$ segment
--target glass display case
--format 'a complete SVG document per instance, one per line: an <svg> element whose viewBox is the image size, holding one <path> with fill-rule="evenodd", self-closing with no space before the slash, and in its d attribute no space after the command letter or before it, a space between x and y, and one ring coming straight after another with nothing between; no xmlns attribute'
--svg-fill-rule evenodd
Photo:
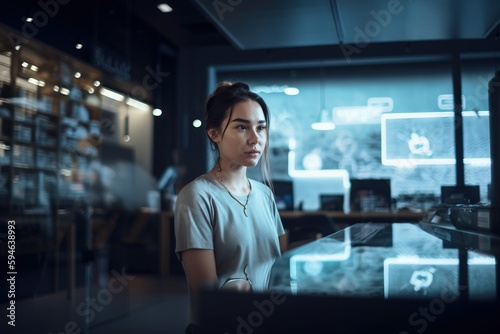
<svg viewBox="0 0 500 334"><path fill-rule="evenodd" d="M273 266L270 278L270 291L266 293L243 294L206 291L201 301L202 322L208 333L237 332L273 333L298 332L332 333L366 333L374 331L388 333L415 333L474 332L478 325L498 327L499 301L499 271L497 263L500 253L500 240L497 236L455 229L451 226L421 222L417 223L361 223L353 225L328 236L283 253Z"/></svg>
<svg viewBox="0 0 500 334"><path fill-rule="evenodd" d="M449 241L445 241L427 232L416 224L397 223L391 224L366 223L354 225L329 236L285 253L275 264L271 277L271 289L291 294L316 294L338 296L349 296L370 297L384 299L396 298L415 299L427 299L440 298L441 293L446 290L452 296L469 300L495 300L497 296L496 273L496 260L494 255L486 253L481 250L463 249ZM490 237L497 245L500 240Z"/></svg>

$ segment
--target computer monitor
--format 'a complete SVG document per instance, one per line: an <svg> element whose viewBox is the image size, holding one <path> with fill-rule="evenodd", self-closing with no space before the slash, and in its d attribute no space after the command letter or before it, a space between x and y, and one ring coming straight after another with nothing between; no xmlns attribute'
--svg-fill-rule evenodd
<svg viewBox="0 0 500 334"><path fill-rule="evenodd" d="M463 186L441 186L441 202L444 204L477 204L480 200L480 185L465 185Z"/></svg>
<svg viewBox="0 0 500 334"><path fill-rule="evenodd" d="M320 194L320 210L325 211L344 211L344 195L342 194Z"/></svg>
<svg viewBox="0 0 500 334"><path fill-rule="evenodd" d="M277 204L278 210L283 211L294 211L294 203L293 182L290 180L273 180L274 196L276 204Z"/></svg>
<svg viewBox="0 0 500 334"><path fill-rule="evenodd" d="M347 172L328 175L330 174L323 174L319 173L315 176L311 175L297 175L293 177L294 199L294 203L295 209L309 211L321 210L329 207L333 199L339 202L338 196L342 196L344 200L342 202L342 208L336 208L340 211L349 212L348 197L349 199L349 180Z"/></svg>
<svg viewBox="0 0 500 334"><path fill-rule="evenodd" d="M351 186L350 195L350 210L360 212L386 212L391 211L391 206L392 202L391 197L391 179L379 179L371 178L369 179L350 179Z"/></svg>

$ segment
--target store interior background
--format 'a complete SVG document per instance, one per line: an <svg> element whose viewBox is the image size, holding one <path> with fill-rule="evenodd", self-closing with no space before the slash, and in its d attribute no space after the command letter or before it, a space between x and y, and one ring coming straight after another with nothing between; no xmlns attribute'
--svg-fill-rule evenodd
<svg viewBox="0 0 500 334"><path fill-rule="evenodd" d="M488 202L487 189L491 179L488 122L488 82L499 68L500 42L500 4L493 1L356 1L355 5L348 1L232 1L221 1L217 11L213 1L168 1L174 12L161 14L154 0L105 1L19 0L3 4L0 19L4 29L12 29L20 39L5 39L1 53L12 52L17 42L35 45L68 57L99 77L103 87L123 95L123 102L100 95L100 138L97 158L80 171L85 191L72 194L54 193L42 185L13 185L10 180L13 176L48 174L43 171L16 169L11 160L1 160L2 220L15 219L18 223L19 271L27 274L18 278L18 301L40 300L68 292L68 234L56 243L53 233L64 218L53 214L59 210L74 210L74 201L84 198L84 214L70 214L76 223L76 294L72 300L78 302L97 293L112 272L126 268L127 273L157 277L163 282L176 278L183 280L182 269L171 249L169 253L171 266L165 279L158 263L161 259L158 231L162 219L158 210L169 211L171 198L182 186L211 167L213 156L208 148L204 128L193 125L196 120L203 120L203 107L207 96L221 80L245 81L267 101L271 111L271 136L270 155L274 180L292 180L294 174L311 175L345 170L351 178L382 178L391 180L392 209L424 210L440 201L441 185L480 185L480 201ZM125 302L112 304L89 323L77 312L61 318L64 323L73 317L81 328L91 329L128 314L133 306L133 292L126 288L120 296ZM325 108L335 124L335 130L317 131L310 128ZM27 200L34 188L50 197L67 198L55 207L40 199ZM412 152L409 145L412 134L429 139L430 149ZM457 106L452 94L461 91L463 120L458 127L453 116ZM164 174L173 171L178 175L167 186L157 187ZM145 110L127 105L126 97L146 104ZM457 149L463 150L463 169L457 168L455 160ZM463 129L462 143L455 143L456 129ZM298 95L286 95L285 88L298 88ZM31 216L47 214L42 224ZM151 115L154 108L163 110L160 116ZM5 66L1 81L10 76ZM31 15L35 19L30 24L23 19ZM77 43L83 43L83 49L74 48ZM170 289L160 282L161 289ZM98 177L100 184L92 183Z"/></svg>

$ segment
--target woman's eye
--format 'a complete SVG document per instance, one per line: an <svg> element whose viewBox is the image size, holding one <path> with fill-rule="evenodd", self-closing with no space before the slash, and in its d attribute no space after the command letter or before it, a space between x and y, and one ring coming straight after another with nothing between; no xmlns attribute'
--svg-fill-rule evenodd
<svg viewBox="0 0 500 334"><path fill-rule="evenodd" d="M243 125L239 125L237 128L241 130L245 130L246 128L247 127Z"/></svg>

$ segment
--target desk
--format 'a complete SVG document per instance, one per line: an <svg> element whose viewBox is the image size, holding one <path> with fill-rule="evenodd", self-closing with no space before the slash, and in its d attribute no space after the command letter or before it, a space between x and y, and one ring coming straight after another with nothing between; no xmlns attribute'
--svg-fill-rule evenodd
<svg viewBox="0 0 500 334"><path fill-rule="evenodd" d="M282 219L291 218L299 218L305 215L325 215L333 219L336 224L343 227L346 227L355 223L370 222L380 222L384 223L401 222L418 222L424 217L424 212L399 211L397 212L356 212L346 213L334 211L280 211L280 215Z"/></svg>

